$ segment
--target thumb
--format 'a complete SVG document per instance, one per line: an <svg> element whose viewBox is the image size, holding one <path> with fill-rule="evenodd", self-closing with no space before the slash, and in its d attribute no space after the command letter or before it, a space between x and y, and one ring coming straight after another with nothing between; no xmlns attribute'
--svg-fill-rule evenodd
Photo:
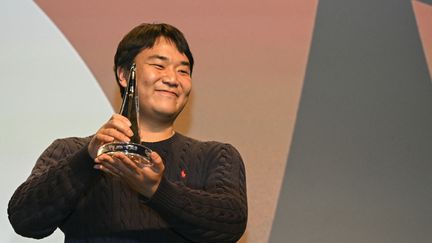
<svg viewBox="0 0 432 243"><path fill-rule="evenodd" d="M153 163L153 170L157 173L161 173L163 172L165 167L164 166L162 159L156 152L152 151L150 155L151 160Z"/></svg>

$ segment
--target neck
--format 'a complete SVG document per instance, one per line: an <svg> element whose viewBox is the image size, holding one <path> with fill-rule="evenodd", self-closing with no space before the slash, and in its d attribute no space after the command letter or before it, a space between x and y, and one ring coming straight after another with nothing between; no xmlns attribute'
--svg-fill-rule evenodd
<svg viewBox="0 0 432 243"><path fill-rule="evenodd" d="M156 142L160 141L165 140L173 136L175 132L172 123L171 124L161 125L162 124L154 125L150 125L147 123L141 123L140 126L140 133L141 141L146 142Z"/></svg>

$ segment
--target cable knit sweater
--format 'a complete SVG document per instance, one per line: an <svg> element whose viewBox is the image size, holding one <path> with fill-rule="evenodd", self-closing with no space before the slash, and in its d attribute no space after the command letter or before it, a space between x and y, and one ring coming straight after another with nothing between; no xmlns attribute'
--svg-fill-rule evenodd
<svg viewBox="0 0 432 243"><path fill-rule="evenodd" d="M27 180L16 190L9 203L8 212L10 221L16 232L26 237L41 238L48 236L58 227L65 233L65 242L236 242L244 232L247 219L247 204L244 166L240 155L232 145L215 142L201 142L177 133L172 137L164 141L144 144L161 155L165 165L165 171L160 185L152 198L148 199L131 190L125 183L93 168L93 162L87 151L87 147L91 138L69 138L56 140L41 155Z"/></svg>

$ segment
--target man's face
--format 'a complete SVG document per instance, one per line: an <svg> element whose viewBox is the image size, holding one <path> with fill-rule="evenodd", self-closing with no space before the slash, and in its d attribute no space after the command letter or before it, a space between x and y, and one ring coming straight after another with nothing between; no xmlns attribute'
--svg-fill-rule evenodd
<svg viewBox="0 0 432 243"><path fill-rule="evenodd" d="M189 62L187 56L179 52L174 44L164 38L159 38L152 48L143 50L135 57L136 69L136 78L138 89L140 112L140 120L153 120L164 122L173 122L186 104L192 87ZM126 86L127 82L124 74L120 76L122 86Z"/></svg>

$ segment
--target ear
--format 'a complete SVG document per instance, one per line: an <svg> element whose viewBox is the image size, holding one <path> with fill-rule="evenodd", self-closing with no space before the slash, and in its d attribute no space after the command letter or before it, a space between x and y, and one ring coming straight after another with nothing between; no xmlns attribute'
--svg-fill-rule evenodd
<svg viewBox="0 0 432 243"><path fill-rule="evenodd" d="M127 84L127 74L124 70L123 68L119 67L117 69L117 74L119 81L118 81L121 86L125 88L126 88Z"/></svg>

